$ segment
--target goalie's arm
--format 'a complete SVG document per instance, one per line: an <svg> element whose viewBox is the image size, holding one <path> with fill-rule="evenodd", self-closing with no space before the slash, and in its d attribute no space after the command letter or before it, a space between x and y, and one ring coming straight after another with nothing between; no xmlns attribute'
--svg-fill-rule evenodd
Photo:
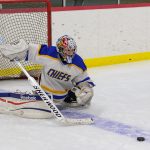
<svg viewBox="0 0 150 150"><path fill-rule="evenodd" d="M39 60L38 54L41 49L41 47L44 45L30 43L28 44L25 40L21 39L18 41L13 43L2 45L0 45L0 52L2 55L4 57L10 60L10 61L17 60L21 61L22 60L29 61L35 63L41 64L45 65L43 63L44 61L40 58Z"/></svg>
<svg viewBox="0 0 150 150"><path fill-rule="evenodd" d="M2 45L0 45L0 51L2 55L2 56L10 60L14 60L15 59L20 60L24 60L26 58L28 49L29 49L29 45L27 44L25 40L21 39L18 41L13 43Z"/></svg>

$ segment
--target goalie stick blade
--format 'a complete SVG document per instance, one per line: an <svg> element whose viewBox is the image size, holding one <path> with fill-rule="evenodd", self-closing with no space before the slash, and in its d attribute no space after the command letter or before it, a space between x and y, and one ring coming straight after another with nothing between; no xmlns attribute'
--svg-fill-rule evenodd
<svg viewBox="0 0 150 150"><path fill-rule="evenodd" d="M62 123L66 125L89 125L94 123L94 120L91 118L85 118L79 119L67 118L63 118L65 119L61 120Z"/></svg>

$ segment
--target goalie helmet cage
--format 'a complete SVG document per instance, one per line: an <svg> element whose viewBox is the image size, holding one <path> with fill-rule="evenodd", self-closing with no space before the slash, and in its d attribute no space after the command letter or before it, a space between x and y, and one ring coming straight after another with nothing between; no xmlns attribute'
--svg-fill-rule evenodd
<svg viewBox="0 0 150 150"><path fill-rule="evenodd" d="M2 44L6 44L22 39L26 40L29 43L46 44L51 45L51 4L49 0L0 0L0 45ZM25 78L24 77L24 75L18 66L14 63L6 59L0 54L0 80L5 79ZM22 63L29 73L34 77L39 77L41 70L42 66L28 62L22 61Z"/></svg>

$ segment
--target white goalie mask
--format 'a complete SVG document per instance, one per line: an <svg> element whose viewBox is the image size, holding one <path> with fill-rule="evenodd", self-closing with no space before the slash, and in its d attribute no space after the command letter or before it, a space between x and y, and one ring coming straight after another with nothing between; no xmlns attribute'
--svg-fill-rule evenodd
<svg viewBox="0 0 150 150"><path fill-rule="evenodd" d="M70 64L71 62L72 64L72 60L75 54L77 49L76 42L75 43L74 39L67 35L65 35L61 37L57 40L56 44L57 50L60 55L60 57L62 61Z"/></svg>

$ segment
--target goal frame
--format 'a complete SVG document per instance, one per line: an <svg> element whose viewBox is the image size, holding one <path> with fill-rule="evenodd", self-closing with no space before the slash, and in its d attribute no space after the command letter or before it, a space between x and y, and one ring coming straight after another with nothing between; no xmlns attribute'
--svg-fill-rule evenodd
<svg viewBox="0 0 150 150"><path fill-rule="evenodd" d="M50 0L0 0L0 4L15 3L29 3L30 2L35 3L42 2L46 3L47 8L46 6L47 18L47 31L48 29L47 38L48 36L47 42L50 47L52 43L51 36L52 38L51 23L51 4ZM0 8L0 12L1 14L1 10Z"/></svg>
<svg viewBox="0 0 150 150"><path fill-rule="evenodd" d="M42 30L41 29L41 33L44 33L45 37L45 41L46 42L42 41L38 43L37 41L37 44L48 44L48 46L51 46L52 42L52 35L51 10L51 1L47 0L0 0L0 4L2 4L2 9L1 7L0 10L0 14L16 14L16 15L21 13L26 14L34 12L44 13L46 12L45 21L46 21L45 23L44 30L46 27L46 32ZM25 77L21 70L14 64L11 64L12 62L9 63L7 60L3 61L7 64L8 62L8 68L6 64L6 69L2 64L2 68L0 65L0 80L17 79L21 79L25 78ZM42 69L41 65L28 62L24 63L24 66L30 74L32 76L36 78L37 78L40 76L41 70ZM10 4L8 8L4 6L3 5L3 4L7 4L6 5ZM18 4L19 8L18 6L15 10L14 6L16 6L13 4ZM35 38L33 36L33 40L34 39L36 40L36 36ZM25 7L23 6L25 3ZM32 4L28 6L28 4ZM36 4L38 5L36 8ZM29 27L29 31L30 33L30 29ZM30 41L31 40L27 41L30 42ZM33 42L32 39L31 42ZM44 8L43 6L44 3ZM12 69L11 66L11 65L12 65ZM35 6L34 4L35 2ZM33 8L32 6L33 4Z"/></svg>

